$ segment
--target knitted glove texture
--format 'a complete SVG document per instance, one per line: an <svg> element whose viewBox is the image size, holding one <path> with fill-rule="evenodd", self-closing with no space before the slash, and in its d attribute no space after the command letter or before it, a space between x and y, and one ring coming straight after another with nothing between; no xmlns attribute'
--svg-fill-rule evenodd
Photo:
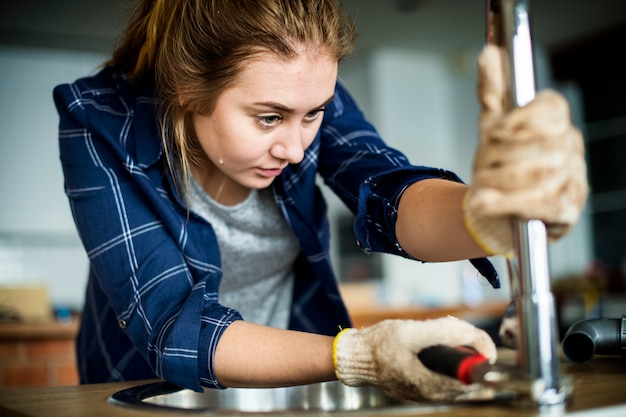
<svg viewBox="0 0 626 417"><path fill-rule="evenodd" d="M456 379L435 373L426 368L418 359L417 354L426 347L439 344L451 346L471 346L491 360L496 359L496 348L488 334L467 322L451 317L421 321L409 320L386 320L367 328L343 330L336 338L334 352L335 368L338 379L348 386L374 385L382 387L387 394L395 398L419 401L451 401L459 395L480 388L476 385L465 385Z"/></svg>
<svg viewBox="0 0 626 417"><path fill-rule="evenodd" d="M474 158L471 183L465 199L464 209L466 226L477 242L490 254L510 254L513 250L511 219L539 219L545 223L550 240L554 241L564 236L578 220L588 195L587 171L584 153L584 144L581 132L572 125L568 103L561 94L549 90L538 93L532 101L523 107L509 109L507 105L509 94L504 78L503 53L500 48L490 45L483 50L479 59L479 72L478 95L481 105L481 113L479 117L480 141Z"/></svg>

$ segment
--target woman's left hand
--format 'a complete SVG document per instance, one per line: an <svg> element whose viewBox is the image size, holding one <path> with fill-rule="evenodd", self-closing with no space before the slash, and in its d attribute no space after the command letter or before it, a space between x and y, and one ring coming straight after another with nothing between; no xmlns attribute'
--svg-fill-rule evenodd
<svg viewBox="0 0 626 417"><path fill-rule="evenodd" d="M539 92L531 102L521 108L507 109L508 93L504 76L502 51L497 46L487 46L480 55L478 95L481 105L481 112L479 120L480 140L473 164L472 181L466 196L464 209L467 228L479 244L490 254L506 254L511 252L513 247L511 225L512 218L543 220L551 240L556 240L564 236L577 221L584 206L588 192L587 175L583 139L579 130L572 125L568 103L563 96L553 91Z"/></svg>

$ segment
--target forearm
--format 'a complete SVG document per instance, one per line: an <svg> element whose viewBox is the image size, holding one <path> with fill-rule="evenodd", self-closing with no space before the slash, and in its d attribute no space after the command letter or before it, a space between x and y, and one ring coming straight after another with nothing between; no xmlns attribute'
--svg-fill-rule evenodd
<svg viewBox="0 0 626 417"><path fill-rule="evenodd" d="M436 179L429 179L417 182L406 189L400 200L396 225L396 233L398 241L403 249L412 256L418 259L431 262L478 258L487 256L480 248L469 234L464 224L463 209L463 199L467 189L466 185L451 181Z"/></svg>
<svg viewBox="0 0 626 417"><path fill-rule="evenodd" d="M223 334L218 344L214 360L214 369L220 384L229 387L277 387L322 382L336 379L333 365L332 354L333 337L273 328L242 321L235 321Z"/></svg>

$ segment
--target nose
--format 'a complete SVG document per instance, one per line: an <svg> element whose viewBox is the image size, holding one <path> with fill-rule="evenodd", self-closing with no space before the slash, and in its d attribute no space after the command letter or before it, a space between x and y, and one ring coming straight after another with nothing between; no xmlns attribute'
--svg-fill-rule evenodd
<svg viewBox="0 0 626 417"><path fill-rule="evenodd" d="M284 131L279 139L271 147L270 152L273 157L281 160L285 160L291 164L295 164L301 162L304 156L304 148L306 133L302 127L298 126Z"/></svg>

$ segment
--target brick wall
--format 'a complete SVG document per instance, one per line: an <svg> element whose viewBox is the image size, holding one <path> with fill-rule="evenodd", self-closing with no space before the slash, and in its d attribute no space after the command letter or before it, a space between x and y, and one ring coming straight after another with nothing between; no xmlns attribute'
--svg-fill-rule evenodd
<svg viewBox="0 0 626 417"><path fill-rule="evenodd" d="M75 340L76 324L69 326L55 323L43 325L14 325L0 324L0 387L40 387L70 385L78 384L78 376L75 361Z"/></svg>

